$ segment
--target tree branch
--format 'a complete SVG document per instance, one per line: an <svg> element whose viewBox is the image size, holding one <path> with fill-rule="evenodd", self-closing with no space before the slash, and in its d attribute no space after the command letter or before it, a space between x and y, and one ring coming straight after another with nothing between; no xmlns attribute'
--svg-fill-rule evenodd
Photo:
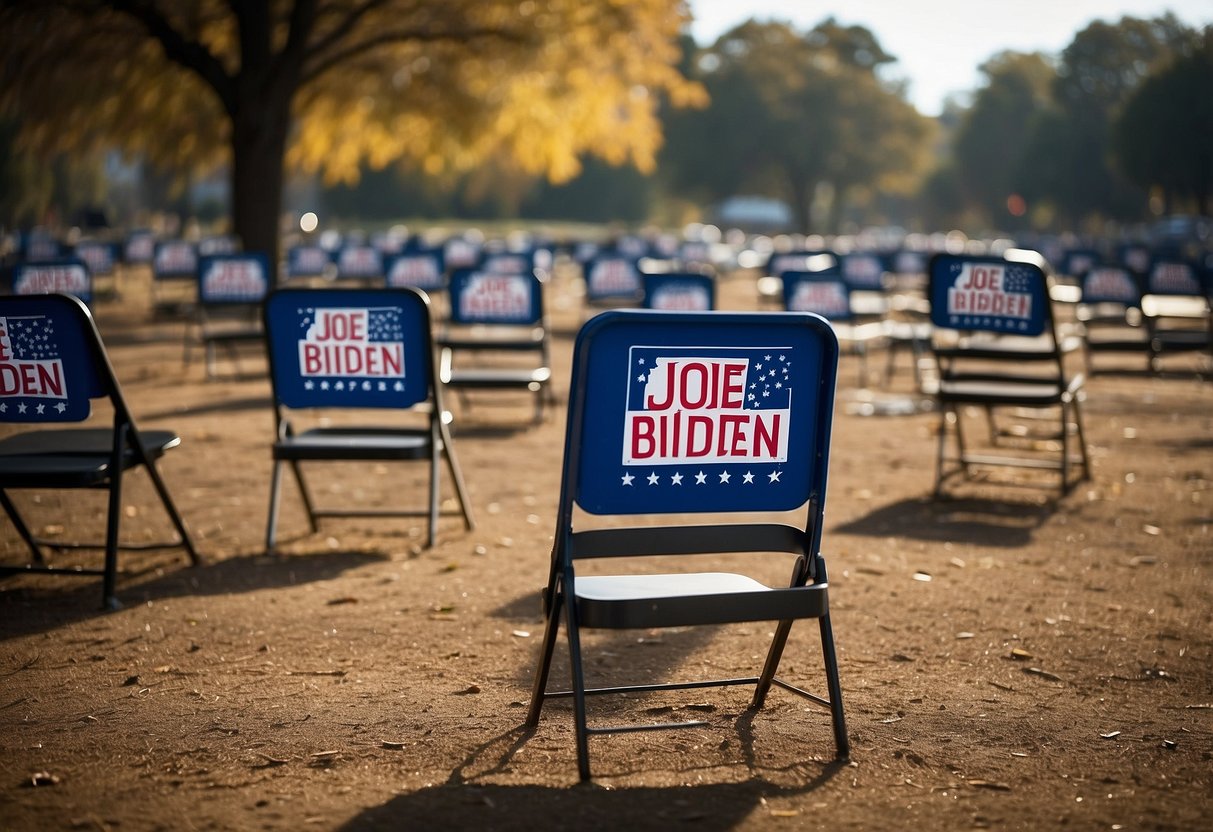
<svg viewBox="0 0 1213 832"><path fill-rule="evenodd" d="M230 116L235 110L235 94L233 82L220 61L201 43L178 32L154 4L143 0L112 0L111 7L116 11L126 14L141 23L150 35L161 44L167 59L195 73L215 91Z"/></svg>

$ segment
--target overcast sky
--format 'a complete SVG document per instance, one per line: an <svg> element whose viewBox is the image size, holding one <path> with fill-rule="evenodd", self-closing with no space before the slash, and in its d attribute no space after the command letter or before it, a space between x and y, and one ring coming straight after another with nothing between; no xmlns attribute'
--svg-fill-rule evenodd
<svg viewBox="0 0 1213 832"><path fill-rule="evenodd" d="M695 18L692 30L698 44L709 45L720 35L749 18L786 21L805 31L831 15L845 25L864 25L875 34L884 50L899 59L887 74L910 80L909 99L926 115L938 115L947 94L971 92L983 82L977 67L1000 50L1059 54L1091 20L1117 21L1123 16L1156 17L1170 10L1191 27L1213 25L1213 0L1052 0L853 0L835 3L806 0L687 0Z"/></svg>

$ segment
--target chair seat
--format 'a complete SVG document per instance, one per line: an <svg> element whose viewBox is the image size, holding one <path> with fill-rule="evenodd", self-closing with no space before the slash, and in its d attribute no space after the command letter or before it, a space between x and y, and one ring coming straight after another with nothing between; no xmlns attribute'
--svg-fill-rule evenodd
<svg viewBox="0 0 1213 832"><path fill-rule="evenodd" d="M575 581L579 617L583 626L606 628L625 628L702 625L742 621L762 621L820 617L828 609L826 584L774 589L740 573L691 573L578 577Z"/></svg>
<svg viewBox="0 0 1213 832"><path fill-rule="evenodd" d="M548 382L551 378L551 369L547 367L535 368L479 368L463 370L455 369L449 371L449 376L443 379L448 385L456 387L498 388L505 387L527 387Z"/></svg>
<svg viewBox="0 0 1213 832"><path fill-rule="evenodd" d="M103 482L108 478L113 434L109 428L99 429L51 429L20 433L0 440L0 488L30 488L85 487ZM180 438L170 430L140 431L145 451L153 458L159 458L169 449L180 445ZM136 465L135 455L129 448L124 458L124 468Z"/></svg>
<svg viewBox="0 0 1213 832"><path fill-rule="evenodd" d="M1067 390L1058 383L1046 381L1036 382L954 381L940 380L938 387L938 398L944 402L957 402L979 404L1000 404L1029 407L1061 403Z"/></svg>
<svg viewBox="0 0 1213 832"><path fill-rule="evenodd" d="M387 428L328 427L310 429L297 435L278 439L273 446L273 458L281 460L370 460L427 458L431 452L431 437L428 428Z"/></svg>

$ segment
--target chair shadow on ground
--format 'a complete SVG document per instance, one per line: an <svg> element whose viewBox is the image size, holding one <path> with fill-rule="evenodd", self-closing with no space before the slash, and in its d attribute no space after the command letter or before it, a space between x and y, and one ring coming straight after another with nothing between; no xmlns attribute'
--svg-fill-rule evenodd
<svg viewBox="0 0 1213 832"><path fill-rule="evenodd" d="M118 591L119 601L127 608L152 601L251 592L330 580L345 572L391 558L386 554L367 552L335 552L303 556L267 557L262 554L242 555L194 566L183 565L179 559L167 558L158 553L139 559L138 565L121 564ZM90 578L58 577L44 580L37 586L10 587L9 581L0 582L0 643L7 639L53 630L59 627L107 615L96 601L98 581Z"/></svg>
<svg viewBox="0 0 1213 832"><path fill-rule="evenodd" d="M848 765L844 760L798 764L796 772L780 772L781 776L801 781L790 787L765 780L755 760L751 711L744 711L736 721L746 779L740 782L693 785L605 788L591 781L571 786L507 785L483 781L513 771L513 759L535 732L519 726L489 740L474 750L444 783L394 797L385 804L367 809L341 827L343 831L452 828L506 830L578 830L654 828L658 824L689 824L706 832L734 829L756 811L764 811L767 801L785 798L803 798L824 786ZM570 782L576 774L570 762Z"/></svg>
<svg viewBox="0 0 1213 832"><path fill-rule="evenodd" d="M829 532L874 537L900 536L918 540L945 542L960 542L993 547L1014 548L1029 545L1034 531L1043 525L1058 509L1057 501L1051 499L1044 502L1010 498L1004 500L950 497L937 499L929 497L907 499L875 508L867 514L831 528Z"/></svg>

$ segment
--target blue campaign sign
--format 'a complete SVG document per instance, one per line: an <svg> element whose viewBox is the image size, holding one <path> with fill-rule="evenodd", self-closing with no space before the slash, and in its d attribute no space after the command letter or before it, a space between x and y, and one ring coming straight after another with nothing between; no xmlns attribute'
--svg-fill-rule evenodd
<svg viewBox="0 0 1213 832"><path fill-rule="evenodd" d="M132 265L151 263L154 258L156 238L154 233L149 230L135 230L128 235L123 248L123 262Z"/></svg>
<svg viewBox="0 0 1213 832"><path fill-rule="evenodd" d="M20 253L26 262L45 262L59 259L62 255L62 248L58 240L47 231L36 229L25 234L21 241Z"/></svg>
<svg viewBox="0 0 1213 832"><path fill-rule="evenodd" d="M164 279L195 278L197 270L197 252L194 244L181 240L168 240L155 243L152 264L154 278L158 280Z"/></svg>
<svg viewBox="0 0 1213 832"><path fill-rule="evenodd" d="M90 416L91 399L104 394L94 366L94 358L80 322L87 320L82 309L72 307L72 299L52 295L17 299L0 297L0 421L49 423L82 421Z"/></svg>
<svg viewBox="0 0 1213 832"><path fill-rule="evenodd" d="M619 254L600 254L586 263L584 267L584 276L587 300L591 302L603 302L617 300L639 301L643 293L643 286L637 260L632 257Z"/></svg>
<svg viewBox="0 0 1213 832"><path fill-rule="evenodd" d="M934 257L929 266L931 318L935 326L947 329L976 330L1030 336L1044 333L1048 300L1046 276L1040 266L1032 263L1010 261L999 258L940 254Z"/></svg>
<svg viewBox="0 0 1213 832"><path fill-rule="evenodd" d="M117 259L118 253L116 244L98 241L81 241L74 247L74 256L84 262L93 276L105 276L113 273Z"/></svg>
<svg viewBox="0 0 1213 832"><path fill-rule="evenodd" d="M524 274L497 274L474 269L460 269L452 273L450 283L450 319L453 324L498 324L521 325L538 323L543 317L542 300L538 279L532 271Z"/></svg>
<svg viewBox="0 0 1213 832"><path fill-rule="evenodd" d="M892 260L892 272L901 275L922 275L926 273L928 260L928 253L912 249L901 249L894 254Z"/></svg>
<svg viewBox="0 0 1213 832"><path fill-rule="evenodd" d="M269 267L267 256L261 253L205 255L199 260L199 301L206 304L258 304L270 290Z"/></svg>
<svg viewBox="0 0 1213 832"><path fill-rule="evenodd" d="M574 498L586 512L634 514L739 511L782 511L802 507L814 493L823 493L838 347L833 331L820 316L786 313L667 313L643 311L613 311L595 317L579 333L574 356L574 383L567 444L577 452Z"/></svg>
<svg viewBox="0 0 1213 832"><path fill-rule="evenodd" d="M504 252L482 253L477 269L482 272L486 272L498 274L528 274L536 268L534 255L532 251L522 252L504 251Z"/></svg>
<svg viewBox="0 0 1213 832"><path fill-rule="evenodd" d="M766 274L772 276L778 276L788 271L813 272L831 269L837 265L837 257L831 252L823 250L803 250L770 254L766 267Z"/></svg>
<svg viewBox="0 0 1213 832"><path fill-rule="evenodd" d="M1192 262L1176 259L1158 259L1151 267L1147 277L1146 294L1197 296L1203 294L1204 288L1200 270Z"/></svg>
<svg viewBox="0 0 1213 832"><path fill-rule="evenodd" d="M781 276L785 310L796 312L811 312L837 322L849 320L852 316L850 304L850 289L837 267L821 271L784 271Z"/></svg>
<svg viewBox="0 0 1213 832"><path fill-rule="evenodd" d="M1085 303L1117 303L1133 307L1139 306L1141 298L1141 289L1132 272L1126 268L1106 266L1098 266L1087 271L1081 282L1081 300Z"/></svg>
<svg viewBox="0 0 1213 832"><path fill-rule="evenodd" d="M379 279L383 277L383 254L372 245L346 245L336 253L337 279Z"/></svg>
<svg viewBox="0 0 1213 832"><path fill-rule="evenodd" d="M325 276L333 264L333 260L328 250L319 245L296 245L289 249L287 255L287 275L292 278L319 277Z"/></svg>
<svg viewBox="0 0 1213 832"><path fill-rule="evenodd" d="M444 263L447 269L470 268L475 266L480 256L481 246L477 243L464 237L452 237L445 242L443 248Z"/></svg>
<svg viewBox="0 0 1213 832"><path fill-rule="evenodd" d="M851 289L878 291L883 290L883 277L885 270L884 260L878 254L867 252L847 253L839 257L839 265L842 277Z"/></svg>
<svg viewBox="0 0 1213 832"><path fill-rule="evenodd" d="M386 271L386 284L390 287L413 287L431 293L446 289L446 283L443 248L415 248L391 257L387 260Z"/></svg>
<svg viewBox="0 0 1213 832"><path fill-rule="evenodd" d="M1066 250L1062 257L1059 270L1061 274L1076 278L1081 278L1094 268L1102 264L1103 259L1100 252L1093 249L1080 248Z"/></svg>
<svg viewBox="0 0 1213 832"><path fill-rule="evenodd" d="M275 390L283 403L292 408L329 407L405 408L428 399L432 376L428 304L423 295L411 289L357 290L323 290L285 289L272 293L264 304Z"/></svg>
<svg viewBox="0 0 1213 832"><path fill-rule="evenodd" d="M71 258L45 262L20 263L14 268L12 283L12 295L29 295L59 293L74 295L86 303L91 303L93 297L92 276L86 264L80 259Z"/></svg>
<svg viewBox="0 0 1213 832"><path fill-rule="evenodd" d="M1149 271L1152 257L1149 247L1143 244L1130 243L1118 247L1117 257L1119 264L1129 269L1136 274L1143 275Z"/></svg>
<svg viewBox="0 0 1213 832"><path fill-rule="evenodd" d="M715 281L708 275L689 273L666 273L644 275L644 307L648 309L675 311L709 311L715 308Z"/></svg>
<svg viewBox="0 0 1213 832"><path fill-rule="evenodd" d="M214 235L203 238L199 242L197 248L199 256L207 256L223 254L234 254L240 251L240 241L235 235Z"/></svg>

